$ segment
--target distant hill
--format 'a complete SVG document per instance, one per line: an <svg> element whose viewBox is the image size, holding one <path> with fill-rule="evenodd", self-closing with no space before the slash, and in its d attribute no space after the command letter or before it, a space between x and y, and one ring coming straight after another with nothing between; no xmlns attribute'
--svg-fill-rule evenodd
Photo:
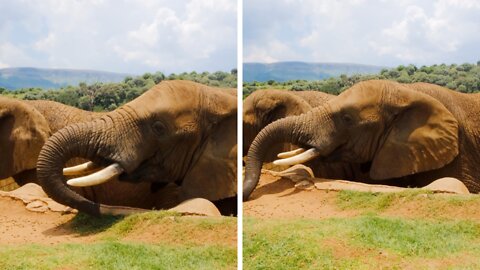
<svg viewBox="0 0 480 270"><path fill-rule="evenodd" d="M279 62L270 64L262 63L243 63L243 75L244 81L249 82L255 81L264 82L270 80L274 80L280 82L291 80L303 79L304 80L319 80L339 76L342 74L350 75L357 74L372 74L379 73L384 67L358 64L342 63L318 63L296 62Z"/></svg>
<svg viewBox="0 0 480 270"><path fill-rule="evenodd" d="M60 88L69 85L77 85L81 82L85 82L89 84L96 82L120 82L130 74L125 74L109 72L89 70L57 69L29 68L31 67L21 67L19 68L6 68L0 69L0 87L6 88L12 90L23 88L35 87L49 89L54 88Z"/></svg>

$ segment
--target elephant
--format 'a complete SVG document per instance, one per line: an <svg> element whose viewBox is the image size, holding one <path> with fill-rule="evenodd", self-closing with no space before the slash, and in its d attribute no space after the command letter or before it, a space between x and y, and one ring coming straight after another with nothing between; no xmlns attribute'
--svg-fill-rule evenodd
<svg viewBox="0 0 480 270"><path fill-rule="evenodd" d="M17 184L22 185L28 182L36 182L36 174L35 170L38 156L43 145L50 136L60 129L70 124L85 121L91 121L92 119L100 117L103 113L98 113L86 111L52 101L40 100L21 100L5 97L0 97L0 148L2 151L0 158L0 179L13 177Z"/></svg>
<svg viewBox="0 0 480 270"><path fill-rule="evenodd" d="M237 151L236 128L237 99L235 89L226 89L210 87L189 81L163 81L132 101L91 121L72 124L58 131L49 138L40 151L37 164L37 175L40 184L49 197L60 203L94 216L106 214L123 215L137 212L141 208L158 208L157 200L160 196L156 191L170 188L176 197L172 199L181 201L191 198L200 197L216 202L221 211L236 212L236 155ZM94 194L85 195L78 192L78 187L92 187L101 188L106 195L100 198ZM90 162L71 168L64 168L66 162L72 158L84 158ZM64 174L77 176L66 181ZM128 186L119 190L118 186ZM222 210L224 204L228 209Z"/></svg>
<svg viewBox="0 0 480 270"><path fill-rule="evenodd" d="M312 109L321 105L335 96L319 91L294 91L274 89L256 90L244 100L243 105L243 156L246 156L251 144L256 136L265 126L278 119L293 115L298 115L307 112ZM265 156L264 161L273 161L276 157L277 153L294 149L290 144L274 145Z"/></svg>
<svg viewBox="0 0 480 270"><path fill-rule="evenodd" d="M256 91L250 95L244 100L243 113L243 155L246 156L251 144L259 132L269 124L277 120L288 116L299 115L322 105L329 100L337 96L318 91L294 91L270 89ZM305 165L312 169L312 173L317 176L327 178L331 177L341 179L352 177L352 171L360 172L360 168L343 162L333 162L327 163L317 160L313 160L305 163ZM267 150L262 162L270 162L276 159L279 152L291 151L299 147L288 143L274 145ZM351 167L351 170L345 170L344 167Z"/></svg>
<svg viewBox="0 0 480 270"><path fill-rule="evenodd" d="M258 134L248 152L244 180L243 199L247 200L258 183L262 161L268 149L276 143L287 142L298 145L304 149L302 154L295 153L273 163L283 165L290 165L302 163L310 160L325 162L344 162L347 166L343 170L351 172L351 178L346 180L378 182L385 181L400 186L420 187L442 177L454 177L463 182L470 191L476 193L480 191L480 170L477 163L480 158L480 113L480 94L466 94L428 83L403 84L386 80L371 80L358 83L324 104L306 113L281 119L270 124Z"/></svg>

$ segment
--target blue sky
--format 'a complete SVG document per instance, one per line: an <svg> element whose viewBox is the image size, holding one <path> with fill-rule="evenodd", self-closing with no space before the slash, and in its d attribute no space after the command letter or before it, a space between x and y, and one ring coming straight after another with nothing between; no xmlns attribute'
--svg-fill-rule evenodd
<svg viewBox="0 0 480 270"><path fill-rule="evenodd" d="M156 0L0 0L0 68L27 66L32 67L90 69L139 74L144 72L161 71L167 73L189 71L229 71L236 66L236 53L237 45L236 34L237 4L236 0L186 0L182 1Z"/></svg>
<svg viewBox="0 0 480 270"><path fill-rule="evenodd" d="M418 65L425 65L445 63L476 63L480 58L480 0L440 0L436 1L386 0L346 0L342 1L326 0L244 0L244 62L304 61L311 62L341 62L393 66L412 63Z"/></svg>

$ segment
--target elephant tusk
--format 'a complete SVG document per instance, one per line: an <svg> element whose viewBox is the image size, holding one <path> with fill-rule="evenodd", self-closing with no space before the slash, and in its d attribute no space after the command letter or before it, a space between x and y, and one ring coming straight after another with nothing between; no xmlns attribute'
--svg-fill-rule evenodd
<svg viewBox="0 0 480 270"><path fill-rule="evenodd" d="M306 150L303 148L299 148L291 151L283 152L278 154L277 157L282 159L292 157L301 153L305 152Z"/></svg>
<svg viewBox="0 0 480 270"><path fill-rule="evenodd" d="M319 156L320 154L317 149L313 148L312 148L308 150L295 156L290 157L288 158L277 160L274 161L273 164L278 165L294 165L306 162L315 158Z"/></svg>
<svg viewBox="0 0 480 270"><path fill-rule="evenodd" d="M98 168L98 166L94 163L90 161L79 165L74 166L65 168L63 170L63 175L68 176L79 175L87 173Z"/></svg>
<svg viewBox="0 0 480 270"><path fill-rule="evenodd" d="M87 176L71 179L67 181L67 184L72 186L81 187L91 186L101 184L108 181L113 179L116 176L120 175L124 170L117 162L103 169Z"/></svg>

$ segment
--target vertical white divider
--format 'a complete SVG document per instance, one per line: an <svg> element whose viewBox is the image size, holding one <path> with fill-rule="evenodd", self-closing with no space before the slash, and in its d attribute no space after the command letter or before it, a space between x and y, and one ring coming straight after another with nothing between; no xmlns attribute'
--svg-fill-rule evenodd
<svg viewBox="0 0 480 270"><path fill-rule="evenodd" d="M243 200L242 191L243 182L242 169L243 162L242 161L243 137L242 113L243 111L243 0L237 0L237 103L238 101L237 112L237 205L238 209L237 222L237 265L239 270L243 269L243 209L242 204Z"/></svg>

